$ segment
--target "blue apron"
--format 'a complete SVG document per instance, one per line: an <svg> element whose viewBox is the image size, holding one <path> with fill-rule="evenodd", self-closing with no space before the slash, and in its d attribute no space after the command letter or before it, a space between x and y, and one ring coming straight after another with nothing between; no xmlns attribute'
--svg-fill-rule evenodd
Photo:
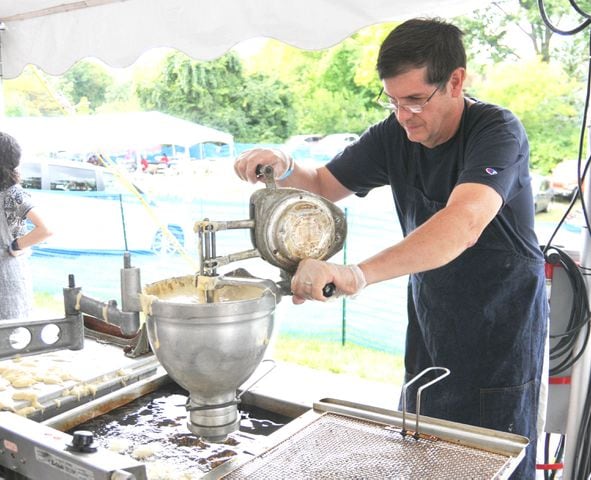
<svg viewBox="0 0 591 480"><path fill-rule="evenodd" d="M405 383L427 367L438 366L450 369L451 375L424 391L421 400L421 414L442 419L524 435L530 440L525 457L511 479L535 479L537 431L536 427L548 310L545 286L543 257L535 258L518 253L497 221L493 220L483 233L477 243L444 267L410 276L408 294L408 320L405 355ZM403 231L409 233L446 205L429 200L420 190L407 183L402 192L398 188L396 193ZM407 391L407 410L416 412L416 388L425 382L419 381Z"/></svg>

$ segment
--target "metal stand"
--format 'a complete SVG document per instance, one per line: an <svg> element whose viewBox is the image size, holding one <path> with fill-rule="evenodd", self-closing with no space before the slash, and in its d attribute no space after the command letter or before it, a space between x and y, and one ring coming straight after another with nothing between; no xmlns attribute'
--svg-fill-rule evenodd
<svg viewBox="0 0 591 480"><path fill-rule="evenodd" d="M0 322L0 360L20 356L65 349L80 350L84 345L84 327L83 312L109 324L119 327L123 335L136 335L140 329L139 314L141 308L139 298L141 291L140 269L131 266L130 255L127 251L124 255L124 267L121 272L122 309L118 309L116 301L102 302L82 294L81 287L75 287L74 275L69 275L67 287L63 289L65 313L65 317L60 319L27 321L19 320L4 320ZM144 333L138 340L138 345L133 346L132 356L138 356L149 351Z"/></svg>
<svg viewBox="0 0 591 480"><path fill-rule="evenodd" d="M10 358L19 355L27 355L64 349L79 350L83 348L84 340L84 330L82 316L79 312L60 319L27 321L17 320L7 320L0 322L0 359Z"/></svg>

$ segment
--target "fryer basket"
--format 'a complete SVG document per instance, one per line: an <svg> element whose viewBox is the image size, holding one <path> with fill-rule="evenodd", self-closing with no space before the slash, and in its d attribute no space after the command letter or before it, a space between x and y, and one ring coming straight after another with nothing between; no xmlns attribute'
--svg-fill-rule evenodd
<svg viewBox="0 0 591 480"><path fill-rule="evenodd" d="M286 479L342 480L347 479L439 479L443 480L504 478L503 471L507 470L511 462L511 457L498 453L492 453L479 448L451 442L432 436L422 436L418 439L408 435L404 436L398 431L381 423L334 413L326 412L297 432L265 452L255 457L221 478L225 480L247 479L251 480Z"/></svg>

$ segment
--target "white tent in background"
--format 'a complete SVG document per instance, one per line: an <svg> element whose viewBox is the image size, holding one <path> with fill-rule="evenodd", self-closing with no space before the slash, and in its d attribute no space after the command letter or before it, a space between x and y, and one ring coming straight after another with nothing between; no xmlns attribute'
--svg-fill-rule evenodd
<svg viewBox="0 0 591 480"><path fill-rule="evenodd" d="M18 139L26 153L33 154L63 151L70 152L110 152L131 150L140 152L151 149L158 145L167 145L180 146L187 156L190 148L194 145L208 143L224 144L229 146L229 153L233 156L233 138L231 134L158 112L132 112L91 115L76 115L57 117L10 117L3 120L1 129Z"/></svg>

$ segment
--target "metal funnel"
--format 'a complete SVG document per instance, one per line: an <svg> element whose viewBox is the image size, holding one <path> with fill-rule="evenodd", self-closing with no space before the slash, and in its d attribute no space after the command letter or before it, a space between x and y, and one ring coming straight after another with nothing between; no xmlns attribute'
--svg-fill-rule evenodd
<svg viewBox="0 0 591 480"><path fill-rule="evenodd" d="M275 282L252 278L220 277L206 278L190 275L162 280L146 286L141 298L146 318L148 338L154 352L163 367L173 379L190 393L187 409L189 413L188 427L193 433L210 441L220 441L238 428L240 420L236 391L251 375L262 360L272 333L275 307L279 299ZM215 283L204 287L198 283L202 280Z"/></svg>

